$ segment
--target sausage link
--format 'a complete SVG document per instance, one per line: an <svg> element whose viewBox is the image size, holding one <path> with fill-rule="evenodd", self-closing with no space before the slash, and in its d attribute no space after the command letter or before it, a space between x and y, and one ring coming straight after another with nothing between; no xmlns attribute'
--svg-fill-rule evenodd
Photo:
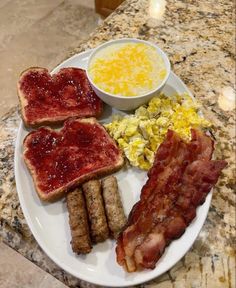
<svg viewBox="0 0 236 288"><path fill-rule="evenodd" d="M103 195L103 196L108 223L109 228L114 238L117 238L118 235L124 226L126 222L126 218L124 212L120 196L118 190L118 186L116 178L113 176L109 176L102 181Z"/></svg>
<svg viewBox="0 0 236 288"><path fill-rule="evenodd" d="M106 217L104 209L103 201L101 193L101 184L99 180L91 180L82 185L86 201L88 214L89 218L91 235L92 241L96 243L101 242L105 240L109 237L109 229L108 229Z"/></svg>
<svg viewBox="0 0 236 288"><path fill-rule="evenodd" d="M80 253L85 254L90 252L92 248L91 243L89 232L89 228L87 214L84 197L81 189L78 188L73 191L69 193L67 193L66 197L67 205L69 213L69 224L70 226L72 239L71 242L72 249L75 253L80 254Z"/></svg>

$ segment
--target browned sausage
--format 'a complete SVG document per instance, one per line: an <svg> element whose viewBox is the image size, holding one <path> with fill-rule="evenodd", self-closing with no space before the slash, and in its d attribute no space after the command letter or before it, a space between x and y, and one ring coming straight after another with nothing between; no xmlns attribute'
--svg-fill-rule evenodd
<svg viewBox="0 0 236 288"><path fill-rule="evenodd" d="M75 253L80 254L80 253L84 254L90 252L92 248L91 243L89 232L89 228L87 214L84 197L81 189L78 188L73 191L67 194L66 198L68 210L69 212L69 221L71 232L72 239L71 241L72 249Z"/></svg>
<svg viewBox="0 0 236 288"><path fill-rule="evenodd" d="M121 230L124 226L126 222L126 218L124 212L122 204L118 190L117 179L113 176L109 176L102 181L103 195L104 202L105 206L106 214L108 221L108 225L111 232L114 238L116 238Z"/></svg>
<svg viewBox="0 0 236 288"><path fill-rule="evenodd" d="M92 241L96 243L101 242L107 239L109 235L109 230L107 224L106 217L104 209L103 201L101 193L101 184L99 180L91 180L82 185L86 201L88 214L90 225L90 229Z"/></svg>

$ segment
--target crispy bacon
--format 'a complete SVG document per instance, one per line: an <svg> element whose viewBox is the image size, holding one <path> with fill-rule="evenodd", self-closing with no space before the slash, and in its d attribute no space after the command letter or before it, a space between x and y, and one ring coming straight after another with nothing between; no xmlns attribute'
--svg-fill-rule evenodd
<svg viewBox="0 0 236 288"><path fill-rule="evenodd" d="M151 195L154 197L153 191L158 187L159 189L166 184L171 175L173 178L173 169L176 165L176 163L180 162L184 164L184 160L188 158L188 150L186 145L178 135L172 130L168 130L167 135L165 140L159 147L156 153L154 163L151 169L149 170L148 175L149 178L146 183L143 187L141 191L141 197L140 195L141 200L134 206L130 214L128 219L129 223L134 222L137 220L143 210L146 206L146 201L150 201L153 199L148 197Z"/></svg>
<svg viewBox="0 0 236 288"><path fill-rule="evenodd" d="M203 131L195 129L191 129L191 140L188 145L188 149L192 158L192 162L194 160L202 160L200 159L210 160L212 156L214 149L214 143L212 139L210 137L203 133Z"/></svg>
<svg viewBox="0 0 236 288"><path fill-rule="evenodd" d="M214 149L214 144L211 138L203 133L202 131L192 129L191 131L192 139L188 144L184 143L182 139L178 135L178 134L171 130L168 130L166 138L163 142L159 147L156 153L154 163L150 170L148 172L148 179L146 183L143 187L141 191L140 201L136 203L131 212L129 216L128 223L135 222L140 215L140 213L145 206L146 208L146 200L156 187L162 184L164 185L167 178L168 171L165 167L170 166L170 170L172 167L181 162L184 168L193 161L197 159L203 159L210 160Z"/></svg>
<svg viewBox="0 0 236 288"><path fill-rule="evenodd" d="M207 195L216 183L221 171L226 165L225 161L196 160L186 168L183 178L177 201L172 203L166 208L165 213L166 217L164 221L159 222L146 237L142 243L135 249L134 258L137 267L141 266L143 268L154 268L157 261L164 251L163 243L167 244L173 239L179 238L184 232L189 223L192 221L195 216L196 211L196 207L204 202ZM179 199L187 199L188 205ZM188 217L191 212L192 217Z"/></svg>
<svg viewBox="0 0 236 288"><path fill-rule="evenodd" d="M145 227L151 230L152 217L155 217L155 214L150 213L148 218L145 211L152 211L151 206L155 208L158 204L158 199L162 198L163 189L160 189L165 186L168 181L175 182L182 173L181 168L182 166L175 165L179 162L183 163L188 153L187 146L175 132L169 130L165 141L160 146L155 156L155 164L149 172L149 179L143 188L142 191L143 198L134 206L129 216L127 225L131 225L118 237L117 255L119 253L118 262L122 266L125 261L128 271L135 269L134 262L132 261L132 257L135 247L144 239L145 235L148 231L144 230ZM158 180L159 185L156 184ZM130 224L135 223L134 226Z"/></svg>
<svg viewBox="0 0 236 288"><path fill-rule="evenodd" d="M126 229L120 235L117 244L117 260L120 265L130 272L145 268L154 268L156 263L169 243L183 234L186 228L196 215L196 208L205 201L205 198L217 181L221 171L226 165L226 161L214 161L210 160L213 152L213 141L201 131L196 130L192 130L192 140L188 143L183 142L176 133L172 131L168 131L166 139L160 146L156 153L154 164L148 174L149 179L142 189L140 199L135 205L131 211Z"/></svg>

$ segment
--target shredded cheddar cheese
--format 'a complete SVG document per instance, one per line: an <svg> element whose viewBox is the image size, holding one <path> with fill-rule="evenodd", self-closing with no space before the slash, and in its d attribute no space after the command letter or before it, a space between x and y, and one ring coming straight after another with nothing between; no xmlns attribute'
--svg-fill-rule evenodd
<svg viewBox="0 0 236 288"><path fill-rule="evenodd" d="M159 85L166 75L166 71L164 62L161 56L157 53L155 48L143 43L123 43L121 44L113 44L97 52L97 53L91 62L88 70L93 82L101 89L112 94L123 96L136 96L144 94L154 89Z"/></svg>

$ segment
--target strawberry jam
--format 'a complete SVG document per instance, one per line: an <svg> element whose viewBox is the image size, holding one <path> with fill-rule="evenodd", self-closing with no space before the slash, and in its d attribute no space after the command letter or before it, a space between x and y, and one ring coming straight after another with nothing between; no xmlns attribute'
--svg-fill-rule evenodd
<svg viewBox="0 0 236 288"><path fill-rule="evenodd" d="M114 142L103 127L92 118L93 124L85 120L67 120L62 129L58 132L48 128L43 127L27 135L24 141L24 157L30 165L31 172L41 192L48 193L56 189L69 184L79 177L93 172L99 175L99 171L103 168L106 170L110 167L114 165L121 156L120 151Z"/></svg>
<svg viewBox="0 0 236 288"><path fill-rule="evenodd" d="M33 125L42 119L50 119L50 121L54 121L63 120L70 116L87 117L93 116L96 117L100 115L102 111L102 102L93 91L88 80L84 70L77 68L63 68L58 73L51 76L47 69L37 68L36 69L28 70L22 77L19 83L19 86L21 93L27 101L27 105L25 107L25 117L28 123Z"/></svg>

